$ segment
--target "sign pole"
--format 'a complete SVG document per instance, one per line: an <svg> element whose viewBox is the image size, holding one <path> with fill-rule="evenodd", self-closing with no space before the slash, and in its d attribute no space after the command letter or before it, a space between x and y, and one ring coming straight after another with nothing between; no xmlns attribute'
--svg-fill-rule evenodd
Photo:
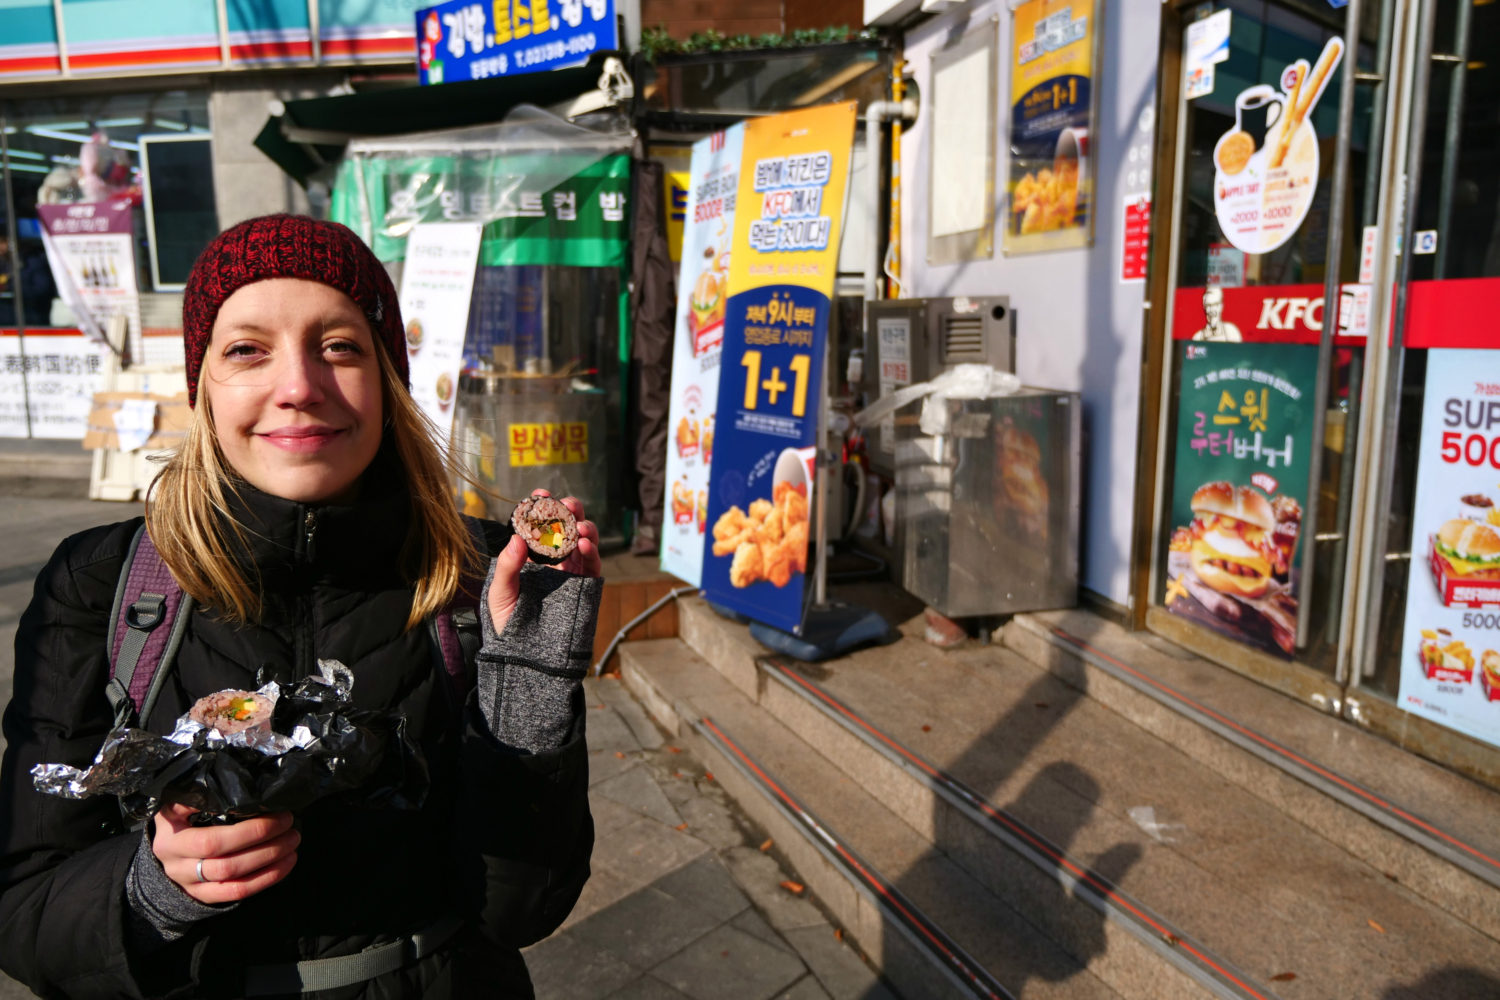
<svg viewBox="0 0 1500 1000"><path fill-rule="evenodd" d="M14 202L11 196L12 190L5 114L0 111L0 183L5 193L6 235L8 247L7 260L0 263L8 268L11 276L10 282L17 326L17 342L23 370L22 381L23 402L28 438L32 436L31 409L28 380L25 374L25 339L27 323L24 308L21 271L19 266L20 252Z"/></svg>
<svg viewBox="0 0 1500 1000"><path fill-rule="evenodd" d="M816 449L815 500L817 529L813 541L817 546L814 580L814 609L821 609L827 607L827 555L829 546L827 493L829 477L828 468L833 456L827 449L828 415L831 394L829 386L829 338L824 339L824 362L819 397Z"/></svg>

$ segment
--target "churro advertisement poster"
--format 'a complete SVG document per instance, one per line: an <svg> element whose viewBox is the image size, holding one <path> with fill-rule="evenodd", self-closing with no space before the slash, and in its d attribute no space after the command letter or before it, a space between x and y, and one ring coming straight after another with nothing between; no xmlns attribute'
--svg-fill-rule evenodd
<svg viewBox="0 0 1500 1000"><path fill-rule="evenodd" d="M1320 166L1318 137L1313 128L1313 114L1325 94L1344 53L1341 39L1331 38L1313 63L1301 58L1283 68L1276 80L1244 89L1234 97L1234 122L1221 134L1214 147L1214 207L1219 225L1229 243L1246 253L1263 254L1278 248L1296 233L1307 216L1317 188Z"/></svg>
<svg viewBox="0 0 1500 1000"><path fill-rule="evenodd" d="M1400 650L1399 704L1403 709L1495 746L1500 744L1500 372L1495 351L1479 349L1433 349L1428 351L1413 514L1404 626Z"/></svg>
<svg viewBox="0 0 1500 1000"><path fill-rule="evenodd" d="M687 201L682 228L682 247L674 338L661 553L662 569L695 586L701 586L708 503L709 471L713 455L723 333L744 125L738 125L695 142L685 184Z"/></svg>
<svg viewBox="0 0 1500 1000"><path fill-rule="evenodd" d="M1012 22L1010 146L1007 186L1008 208L1003 227L1003 250L1008 254L1087 246L1092 241L1092 159L1090 144L1098 12L1101 5L1093 0L1030 0L1015 7Z"/></svg>
<svg viewBox="0 0 1500 1000"><path fill-rule="evenodd" d="M710 600L787 632L801 629L805 578L812 560L813 454L822 396L823 366L856 115L855 102L844 102L753 120L745 124L729 272L729 296L724 324L707 519L708 528L701 585Z"/></svg>
<svg viewBox="0 0 1500 1000"><path fill-rule="evenodd" d="M1180 380L1165 601L1168 610L1233 639L1287 659L1295 653L1300 582L1299 561L1312 529L1301 522L1308 498L1317 347L1297 344L1181 343Z"/></svg>

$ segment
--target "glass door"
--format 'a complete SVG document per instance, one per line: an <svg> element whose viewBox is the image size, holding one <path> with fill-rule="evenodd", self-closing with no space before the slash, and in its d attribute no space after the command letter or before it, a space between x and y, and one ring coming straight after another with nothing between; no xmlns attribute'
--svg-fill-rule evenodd
<svg viewBox="0 0 1500 1000"><path fill-rule="evenodd" d="M1176 114L1163 114L1176 131L1165 299L1162 399L1149 627L1259 679L1329 706L1337 704L1347 608L1346 568L1358 496L1355 489L1367 335L1374 319L1369 260L1361 261L1365 227L1377 223L1385 134L1382 66L1388 57L1391 12L1377 3L1335 10L1327 2L1216 1L1177 4L1167 30L1181 32Z"/></svg>
<svg viewBox="0 0 1500 1000"><path fill-rule="evenodd" d="M1401 68L1399 84L1412 110L1400 153L1410 193L1393 233L1394 311L1389 347L1368 370L1380 399L1381 419L1367 424L1373 462L1365 485L1368 541L1357 573L1365 584L1350 652L1350 700L1363 721L1423 753L1492 784L1500 784L1500 429L1500 335L1491 319L1500 309L1500 138L1495 109L1500 106L1500 8L1486 2L1429 2L1413 5L1401 27L1413 56Z"/></svg>

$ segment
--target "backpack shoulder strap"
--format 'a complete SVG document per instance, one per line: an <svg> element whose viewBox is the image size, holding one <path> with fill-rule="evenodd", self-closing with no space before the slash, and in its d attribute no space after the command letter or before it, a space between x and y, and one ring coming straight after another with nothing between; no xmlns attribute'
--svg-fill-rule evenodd
<svg viewBox="0 0 1500 1000"><path fill-rule="evenodd" d="M153 706L170 663L179 645L193 603L170 573L151 540L143 522L135 533L117 585L107 634L112 677L106 688L117 728L145 718Z"/></svg>
<svg viewBox="0 0 1500 1000"><path fill-rule="evenodd" d="M459 589L448 606L429 619L429 628L447 675L460 705L464 702L475 683L475 662L482 639L479 624L478 601L482 599L482 592L487 565L481 564L478 577L467 572L461 579ZM475 548L486 561L491 556L482 520L465 515L461 515Z"/></svg>

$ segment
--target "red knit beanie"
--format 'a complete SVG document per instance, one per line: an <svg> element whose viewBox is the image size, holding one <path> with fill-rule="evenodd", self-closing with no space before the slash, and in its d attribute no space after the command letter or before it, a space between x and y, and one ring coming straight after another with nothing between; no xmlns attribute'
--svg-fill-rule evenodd
<svg viewBox="0 0 1500 1000"><path fill-rule="evenodd" d="M369 322L376 342L383 344L404 385L409 388L408 367L398 300L387 271L372 252L351 230L340 224L287 213L251 219L229 228L213 240L199 256L186 283L183 305L183 328L189 402L195 406L200 371L219 309L229 296L241 287L270 278L296 278L323 283L344 293L359 306Z"/></svg>

